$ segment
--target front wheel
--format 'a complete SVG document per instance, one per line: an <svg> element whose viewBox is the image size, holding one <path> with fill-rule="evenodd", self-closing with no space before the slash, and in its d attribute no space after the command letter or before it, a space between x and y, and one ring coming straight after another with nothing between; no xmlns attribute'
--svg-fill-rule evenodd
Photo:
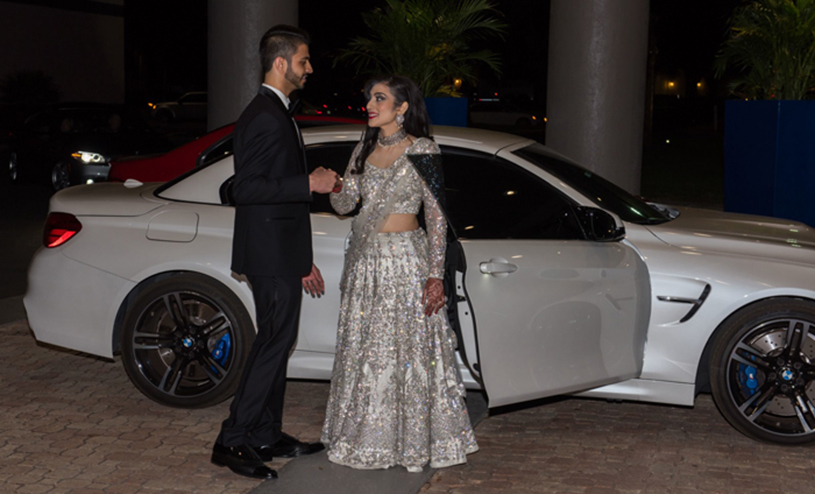
<svg viewBox="0 0 815 494"><path fill-rule="evenodd" d="M255 335L253 323L241 301L224 285L205 276L194 274L182 274L157 282L139 294L125 316L122 337L122 360L129 378L140 391L150 398L165 405L187 408L207 407L219 403L234 394Z"/></svg>
<svg viewBox="0 0 815 494"><path fill-rule="evenodd" d="M789 445L815 442L815 303L796 299L773 299L756 303L730 317L724 324L713 343L710 364L711 387L714 400L722 414L737 430L754 439Z"/></svg>
<svg viewBox="0 0 815 494"><path fill-rule="evenodd" d="M70 180L68 168L66 163L60 162L55 165L52 170L51 177L51 183L54 190L57 191L64 189L71 185Z"/></svg>

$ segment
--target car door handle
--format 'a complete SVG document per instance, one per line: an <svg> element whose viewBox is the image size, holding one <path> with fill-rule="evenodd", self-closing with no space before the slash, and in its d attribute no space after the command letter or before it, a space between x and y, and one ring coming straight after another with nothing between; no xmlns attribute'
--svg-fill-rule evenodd
<svg viewBox="0 0 815 494"><path fill-rule="evenodd" d="M505 259L501 258L493 258L486 262L482 262L479 266L482 273L494 275L507 275L514 272L518 269L517 265L510 263Z"/></svg>

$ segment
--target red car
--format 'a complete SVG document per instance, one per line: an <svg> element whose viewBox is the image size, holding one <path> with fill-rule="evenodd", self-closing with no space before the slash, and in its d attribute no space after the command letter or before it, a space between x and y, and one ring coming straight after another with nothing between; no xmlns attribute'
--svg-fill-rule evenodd
<svg viewBox="0 0 815 494"><path fill-rule="evenodd" d="M171 180L184 173L209 162L214 158L232 153L232 136L234 129L234 123L219 128L193 141L179 147L163 155L144 158L129 158L111 162L108 180L123 182L130 178L143 182L165 182ZM295 118L301 128L329 125L344 124L364 124L363 120L351 118L327 116L296 115Z"/></svg>

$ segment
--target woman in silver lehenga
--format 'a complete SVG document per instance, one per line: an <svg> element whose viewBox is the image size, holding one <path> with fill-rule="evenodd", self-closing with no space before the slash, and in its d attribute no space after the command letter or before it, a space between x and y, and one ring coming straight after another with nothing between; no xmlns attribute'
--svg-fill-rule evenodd
<svg viewBox="0 0 815 494"><path fill-rule="evenodd" d="M464 401L465 391L455 363L455 336L446 317L443 285L446 232L440 150L430 136L427 112L420 92L412 81L398 75L369 81L367 87L369 126L350 159L341 190L330 195L332 205L339 214L350 213L361 198L363 206L354 220L341 283L341 300L335 360L326 417L321 439L329 448L328 457L332 462L360 469L378 469L401 465L416 473L427 463L436 468L465 463L467 454L478 450ZM418 213L423 204L427 232L419 227Z"/></svg>

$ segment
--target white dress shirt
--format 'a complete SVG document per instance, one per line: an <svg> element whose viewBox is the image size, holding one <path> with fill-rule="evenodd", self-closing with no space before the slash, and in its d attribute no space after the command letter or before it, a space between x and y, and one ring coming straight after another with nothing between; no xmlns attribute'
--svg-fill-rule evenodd
<svg viewBox="0 0 815 494"><path fill-rule="evenodd" d="M285 95L278 89L270 85L263 83L262 86L271 89L274 93L278 95L278 96L284 104L287 109L290 108L290 99Z"/></svg>

